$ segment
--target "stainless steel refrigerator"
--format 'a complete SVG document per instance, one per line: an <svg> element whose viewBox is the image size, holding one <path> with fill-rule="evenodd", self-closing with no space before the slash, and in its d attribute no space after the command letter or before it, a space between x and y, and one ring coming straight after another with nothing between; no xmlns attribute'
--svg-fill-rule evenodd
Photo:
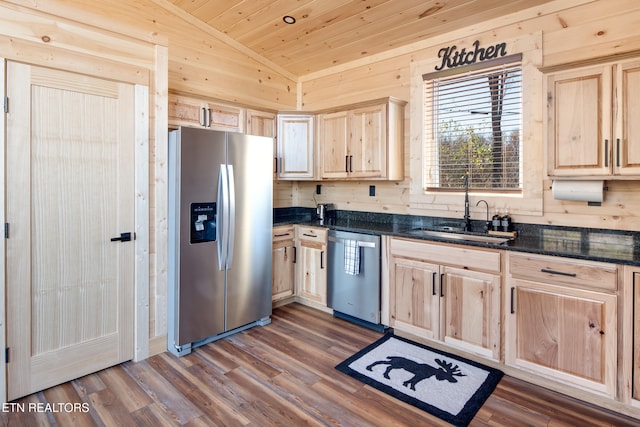
<svg viewBox="0 0 640 427"><path fill-rule="evenodd" d="M182 127L169 133L169 204L168 223L169 235L168 350L178 356L190 353L193 348L255 325L269 323L271 311L272 265L272 209L273 139L236 133Z"/></svg>

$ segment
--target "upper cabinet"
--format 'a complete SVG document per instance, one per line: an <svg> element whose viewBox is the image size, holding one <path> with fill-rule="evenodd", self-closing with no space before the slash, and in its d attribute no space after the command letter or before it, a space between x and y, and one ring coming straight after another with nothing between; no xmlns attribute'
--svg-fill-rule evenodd
<svg viewBox="0 0 640 427"><path fill-rule="evenodd" d="M276 174L278 179L294 180L310 180L315 178L314 170L314 116L309 114L293 114L279 114L277 118L277 152L275 158L275 166Z"/></svg>
<svg viewBox="0 0 640 427"><path fill-rule="evenodd" d="M249 135L264 136L274 138L276 137L276 114L268 112L248 109L246 111L246 120L245 133Z"/></svg>
<svg viewBox="0 0 640 427"><path fill-rule="evenodd" d="M391 98L384 99L343 108L337 111L329 111L318 114L318 141L320 157L319 168L320 179L365 179L404 180L403 135L405 102Z"/></svg>
<svg viewBox="0 0 640 427"><path fill-rule="evenodd" d="M589 177L600 176L608 179L640 177L640 99L635 95L640 89L640 60L606 64L550 74L547 79L548 101L547 135L548 139L548 174L552 177Z"/></svg>
<svg viewBox="0 0 640 427"><path fill-rule="evenodd" d="M245 114L246 118L245 130L245 134L252 135L270 137L275 139L276 135L276 114L268 112L255 110L251 109L247 109ZM277 142L274 140L273 148L274 158L277 158ZM273 178L276 179L276 170L274 165L274 173Z"/></svg>
<svg viewBox="0 0 640 427"><path fill-rule="evenodd" d="M202 99L182 95L170 94L168 105L168 119L169 127L174 129L180 126L201 127L210 128L216 130L238 132L244 132L244 110L237 107L225 105Z"/></svg>

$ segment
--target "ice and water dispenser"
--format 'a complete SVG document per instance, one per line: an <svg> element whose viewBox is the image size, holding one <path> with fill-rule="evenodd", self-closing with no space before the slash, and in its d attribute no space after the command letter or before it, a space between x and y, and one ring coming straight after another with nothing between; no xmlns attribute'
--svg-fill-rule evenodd
<svg viewBox="0 0 640 427"><path fill-rule="evenodd" d="M214 241L216 240L216 202L207 202L205 203L192 203L190 211L191 218L190 223L190 244Z"/></svg>

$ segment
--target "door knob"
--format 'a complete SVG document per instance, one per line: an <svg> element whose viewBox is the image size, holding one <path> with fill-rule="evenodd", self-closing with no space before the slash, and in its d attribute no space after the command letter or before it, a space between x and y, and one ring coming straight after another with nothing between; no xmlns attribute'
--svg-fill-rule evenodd
<svg viewBox="0 0 640 427"><path fill-rule="evenodd" d="M131 241L132 239L131 232L123 232L125 233L120 233L120 236L118 237L111 238L111 241L123 241L121 242Z"/></svg>

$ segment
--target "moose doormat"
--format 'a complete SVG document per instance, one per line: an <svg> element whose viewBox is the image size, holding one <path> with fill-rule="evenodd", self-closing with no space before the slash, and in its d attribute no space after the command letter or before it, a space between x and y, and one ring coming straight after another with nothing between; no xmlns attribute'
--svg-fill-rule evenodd
<svg viewBox="0 0 640 427"><path fill-rule="evenodd" d="M336 366L338 370L351 376L373 387L432 414L456 426L467 426L493 391L504 374L500 371L466 359L419 344L391 334L387 334L380 339Z"/></svg>

